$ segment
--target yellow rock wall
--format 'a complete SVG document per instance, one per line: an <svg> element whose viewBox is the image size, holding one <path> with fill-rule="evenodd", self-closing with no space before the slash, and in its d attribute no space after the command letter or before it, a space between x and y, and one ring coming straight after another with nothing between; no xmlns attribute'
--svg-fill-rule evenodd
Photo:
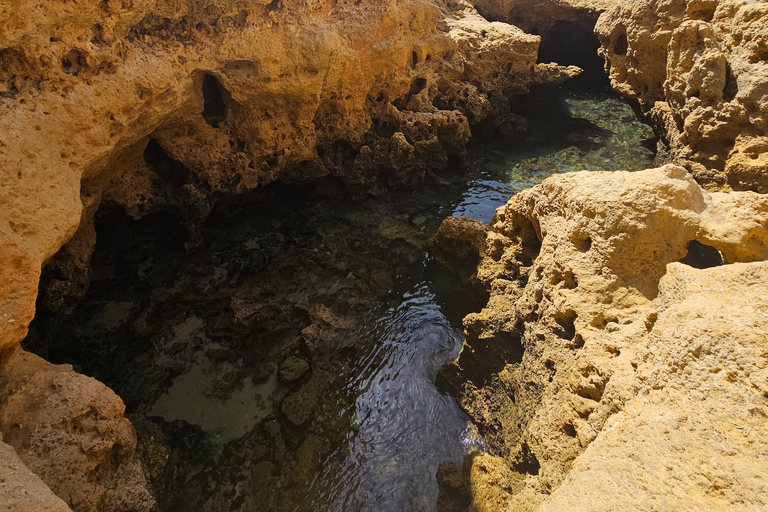
<svg viewBox="0 0 768 512"><path fill-rule="evenodd" d="M505 107L504 94L523 94L532 82L564 80L579 70L535 65L539 39L506 24L485 22L466 2L383 0L372 2L274 0L205 1L92 0L78 3L12 1L0 5L0 249L0 351L19 343L33 314L40 267L72 238L82 221L85 226L104 197L137 217L161 208L171 208L193 231L219 197L241 193L280 178L297 183L332 174L363 190L378 180L381 169L388 169L396 184L418 179L452 153L461 152L469 137L469 125ZM86 265L93 234L85 232L74 253ZM184 169L166 177L154 166Z"/></svg>

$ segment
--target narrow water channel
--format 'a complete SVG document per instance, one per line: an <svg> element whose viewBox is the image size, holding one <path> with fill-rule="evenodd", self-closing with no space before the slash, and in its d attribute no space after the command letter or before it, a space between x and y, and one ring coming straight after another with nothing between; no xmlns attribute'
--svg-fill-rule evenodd
<svg viewBox="0 0 768 512"><path fill-rule="evenodd" d="M435 511L438 490L435 474L441 460L461 461L465 450L484 448L453 399L438 392L433 384L437 368L457 355L462 345L461 318L480 304L471 304L459 285L429 257L428 242L445 216L469 216L486 222L509 197L554 173L581 170L639 170L652 165L652 133L619 98L609 92L589 93L563 90L531 97L518 107L532 125L526 135L490 146L477 145L470 149L466 172L448 171L441 183L358 202L348 202L332 183L306 188L270 185L251 203L218 207L203 228L203 244L185 251L184 232L172 217L159 214L134 222L118 211L103 211L97 222L98 239L88 294L69 318L37 318L24 345L55 363L68 363L111 386L124 400L140 440L139 448L163 511Z"/></svg>

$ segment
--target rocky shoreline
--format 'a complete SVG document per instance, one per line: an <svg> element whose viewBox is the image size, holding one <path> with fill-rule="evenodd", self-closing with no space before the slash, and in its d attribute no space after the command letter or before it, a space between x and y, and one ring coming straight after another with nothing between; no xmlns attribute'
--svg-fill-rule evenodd
<svg viewBox="0 0 768 512"><path fill-rule="evenodd" d="M762 291L768 254L768 198L753 192L707 193L682 167L672 166L632 173L574 173L555 176L510 200L496 215L487 233L481 226L463 226L466 236L479 251L480 260L474 277L490 296L486 309L464 318L468 338L461 356L442 371L443 386L455 390L463 407L474 417L492 452L470 460L468 489L476 510L540 510L584 510L643 510L668 503L680 510L716 510L733 506L755 511L765 507L764 481L741 475L739 466L762 471L761 446L766 436L765 349L768 338L765 321L766 301ZM516 475L523 483L514 493L509 489ZM460 223L451 219L441 230Z"/></svg>
<svg viewBox="0 0 768 512"><path fill-rule="evenodd" d="M0 272L0 492L7 510L148 511L156 506L136 449L136 436L121 399L106 386L67 367L53 365L19 348L37 307L66 316L88 289L90 260L95 244L94 216L102 204L118 208L136 220L158 211L170 211L184 226L190 249L200 243L200 227L217 203L251 194L275 180L292 185L334 179L352 198L431 180L462 155L471 135L513 135L527 128L509 102L537 86L560 83L579 74L579 67L538 62L540 42L579 40L593 23L613 88L629 100L664 142L656 169L633 173L574 173L556 176L510 200L489 225L449 218L435 240L435 255L489 299L486 308L465 318L467 341L460 357L440 373L439 385L453 391L484 434L490 453L468 456L462 469L446 463L439 473L442 510L761 510L768 505L764 445L768 437L767 304L768 184L768 3L747 0L651 2L507 1L290 1L135 2L111 0L82 6L14 3L0 12L0 116L0 253L5 263Z"/></svg>

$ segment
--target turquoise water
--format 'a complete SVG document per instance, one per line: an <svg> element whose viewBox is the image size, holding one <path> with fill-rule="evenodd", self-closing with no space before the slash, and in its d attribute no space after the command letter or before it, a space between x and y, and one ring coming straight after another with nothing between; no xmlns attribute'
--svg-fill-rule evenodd
<svg viewBox="0 0 768 512"><path fill-rule="evenodd" d="M139 436L140 450L163 511L434 511L438 490L434 474L443 459L460 463L467 449L482 449L484 444L450 396L439 393L433 384L438 367L457 355L463 341L461 318L478 304L468 304L466 290L431 259L428 242L444 217L467 215L487 222L509 197L559 171L641 169L651 165L650 130L636 121L628 106L612 94L546 94L516 107L532 121L527 135L469 149L465 171L447 171L441 183L352 203L327 186L322 194L315 189L271 185L252 203L218 208L202 229L203 244L185 251L183 231L171 216L157 215L135 222L116 212L101 215L89 293L69 318L37 319L25 344L53 361L70 363L112 387L125 401Z"/></svg>

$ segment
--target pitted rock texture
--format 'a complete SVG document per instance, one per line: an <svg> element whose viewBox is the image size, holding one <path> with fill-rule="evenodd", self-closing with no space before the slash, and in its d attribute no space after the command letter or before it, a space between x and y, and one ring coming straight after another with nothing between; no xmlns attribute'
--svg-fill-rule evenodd
<svg viewBox="0 0 768 512"><path fill-rule="evenodd" d="M93 216L102 203L119 206L136 219L159 210L170 210L186 224L191 245L199 242L199 226L218 200L251 191L278 179L291 183L307 183L329 175L339 179L354 196L425 180L464 151L472 127L481 122L508 135L525 127L525 120L511 112L508 97L526 93L532 84L563 81L579 73L578 68L535 63L540 39L508 24L487 22L466 1L386 0L373 1L223 0L163 2L115 0L35 4L14 0L0 5L0 245L0 352L38 367L28 386L14 390L2 412L6 441L18 451L25 463L76 511L146 509L150 503L133 453L135 442L118 397L88 379L12 353L33 319L42 265L47 285L37 304L58 314L67 314L87 288L90 255L95 243ZM7 386L18 377L10 367L1 369ZM46 383L60 387L59 395L42 393ZM82 385L78 400L58 403ZM42 406L53 408L53 417L42 414Z"/></svg>
<svg viewBox="0 0 768 512"><path fill-rule="evenodd" d="M670 147L671 158L691 171L699 181L716 188L768 192L768 160L765 156L768 132L768 3L749 0L672 0L666 1L636 0L615 4L600 17L595 30L599 37L613 87L636 104Z"/></svg>
<svg viewBox="0 0 768 512"><path fill-rule="evenodd" d="M768 305L763 289L768 255L768 197L752 192L706 193L683 168L671 165L641 172L575 173L555 176L511 199L494 217L475 276L491 295L486 309L464 319L468 340L458 360L442 372L442 381L459 390L460 402L479 424L493 455L504 458L507 465L528 478L519 494L499 486L504 506L495 510L532 510L555 490L549 510L646 510L674 501L676 509L739 509L740 504L765 507L763 443L767 432L762 411L768 404L765 381ZM487 510L489 489L471 489L475 510Z"/></svg>
<svg viewBox="0 0 768 512"><path fill-rule="evenodd" d="M48 488L40 478L29 470L19 458L14 449L0 440L0 495L4 499L0 504L0 512L71 512L70 508Z"/></svg>
<svg viewBox="0 0 768 512"><path fill-rule="evenodd" d="M94 512L129 511L136 512L153 510L155 502L149 491L143 471L135 454L136 436L130 423L123 415L125 407L121 399L100 382L76 373L67 365L55 366L17 347L4 356L0 370L0 432L5 443L14 449L24 464L15 468L16 479L22 477L30 469L60 498L75 511ZM40 506L47 505L52 510L68 510L39 490L42 483L30 485L29 492L36 492L40 498ZM13 464L13 458L3 450L2 464ZM14 494L6 495L3 487L2 500L12 499Z"/></svg>
<svg viewBox="0 0 768 512"><path fill-rule="evenodd" d="M768 441L768 373L765 356L768 349L768 263L758 262L697 270L679 263L671 263L660 283L660 294L655 304L659 317L648 336L648 345L634 353L636 398L623 410L608 420L603 431L575 463L570 474L541 511L642 511L651 509L685 511L761 511L768 508L768 478L765 473Z"/></svg>
<svg viewBox="0 0 768 512"><path fill-rule="evenodd" d="M306 182L330 175L343 179L353 194L419 181L461 152L470 135L470 126L492 115L489 122L505 134L524 127L524 121L510 111L507 96L526 92L532 83L566 80L579 69L536 64L539 39L507 24L486 22L467 2L380 0L375 2L222 0L173 2L92 0L81 5L17 2L0 6L0 180L0 253L6 263L0 272L0 350L21 340L32 317L40 268L88 221L82 210L95 211L102 199L118 205L135 217L168 208L185 222L195 243L196 229L218 199L251 190L272 181ZM70 260L56 266L82 272L88 233L82 233ZM60 289L49 299L58 307L77 292Z"/></svg>

